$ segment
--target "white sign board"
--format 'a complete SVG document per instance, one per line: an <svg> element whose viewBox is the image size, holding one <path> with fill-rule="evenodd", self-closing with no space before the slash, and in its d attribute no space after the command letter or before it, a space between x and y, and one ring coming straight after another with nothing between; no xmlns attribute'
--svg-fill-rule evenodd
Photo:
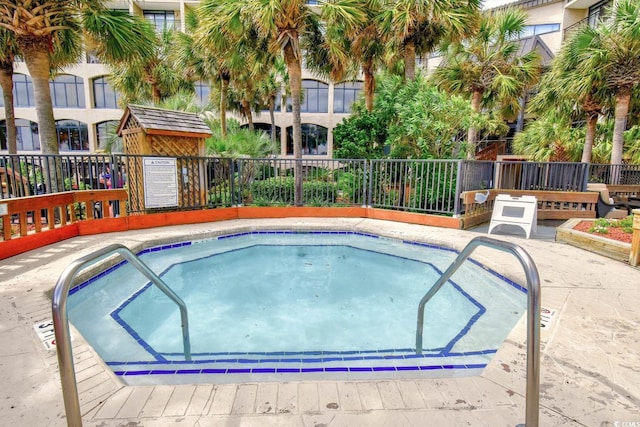
<svg viewBox="0 0 640 427"><path fill-rule="evenodd" d="M1 204L0 205L0 216L7 215L8 215L8 204L4 203L3 203Z"/></svg>
<svg viewBox="0 0 640 427"><path fill-rule="evenodd" d="M144 157L143 162L144 196L145 208L154 208L173 207L178 206L177 162L175 158Z"/></svg>
<svg viewBox="0 0 640 427"><path fill-rule="evenodd" d="M490 224L488 234L501 225L509 225L518 227L524 230L528 239L532 231L535 233L537 229L537 198L533 196L527 196L513 197L509 195L498 195L495 200Z"/></svg>

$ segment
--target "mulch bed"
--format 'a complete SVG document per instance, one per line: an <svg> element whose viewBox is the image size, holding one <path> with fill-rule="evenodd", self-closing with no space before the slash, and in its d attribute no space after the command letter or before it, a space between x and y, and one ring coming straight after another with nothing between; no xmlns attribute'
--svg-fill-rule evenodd
<svg viewBox="0 0 640 427"><path fill-rule="evenodd" d="M600 233L594 232L590 233L589 228L593 225L593 221L580 221L573 229L575 230L603 237L622 242L627 243L632 243L632 233L626 233L621 229L617 227L611 227L608 229L608 233Z"/></svg>

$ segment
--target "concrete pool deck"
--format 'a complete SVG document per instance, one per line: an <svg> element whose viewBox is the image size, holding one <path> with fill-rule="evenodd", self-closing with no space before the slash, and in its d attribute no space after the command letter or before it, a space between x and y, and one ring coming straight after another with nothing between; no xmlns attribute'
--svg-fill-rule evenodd
<svg viewBox="0 0 640 427"><path fill-rule="evenodd" d="M84 426L237 426L416 426L420 425L449 426L469 425L492 426L514 426L524 422L526 319L522 318L481 376L459 378L386 380L382 381L313 381L261 383L142 386L124 386L106 367L76 332L73 343L76 373ZM522 234L493 233L491 237L519 244L531 255L539 271L542 287L542 306L556 312L548 326L541 331L540 426L640 426L640 269L565 244L552 241L552 232L541 226L533 239L525 239ZM1 385L0 416L3 425L27 426L64 426L66 421L55 350L47 350L34 330L34 325L52 318L49 294L64 268L74 260L112 243L122 243L136 252L148 241L192 240L225 233L229 230L304 229L353 230L462 249L475 235L486 235L486 228L464 231L368 219L314 218L289 218L285 219L235 220L78 237L0 261L0 381ZM525 283L520 264L512 255L481 247L471 256L509 278Z"/></svg>

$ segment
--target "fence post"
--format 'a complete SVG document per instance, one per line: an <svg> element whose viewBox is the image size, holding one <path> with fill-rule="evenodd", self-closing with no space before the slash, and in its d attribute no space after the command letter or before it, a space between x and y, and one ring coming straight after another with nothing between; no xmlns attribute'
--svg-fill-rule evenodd
<svg viewBox="0 0 640 427"><path fill-rule="evenodd" d="M590 178L591 172L591 163L586 163L585 166L585 172L583 178L582 186L583 187L578 190L582 192L587 191L587 186Z"/></svg>
<svg viewBox="0 0 640 427"><path fill-rule="evenodd" d="M368 188L369 190L367 196L367 202L366 200L367 207L372 207L373 182L374 162L374 160L370 160L368 161L369 165L369 183Z"/></svg>
<svg viewBox="0 0 640 427"><path fill-rule="evenodd" d="M629 262L631 266L636 267L640 264L640 209L635 209L632 211L633 215L633 233L632 238L631 249L629 258Z"/></svg>
<svg viewBox="0 0 640 427"><path fill-rule="evenodd" d="M235 164L234 160L230 158L229 160L228 158L229 166L229 183L231 202L232 206L238 206L239 204L239 197L236 197L235 190L236 192L235 186L235 182L234 177L235 173L234 168L235 168Z"/></svg>
<svg viewBox="0 0 640 427"><path fill-rule="evenodd" d="M368 172L369 162L367 159L363 159L362 162L363 179L362 186L362 195L361 202L362 202L361 206L365 208L369 206L368 203L369 192L368 191L368 177Z"/></svg>
<svg viewBox="0 0 640 427"><path fill-rule="evenodd" d="M463 169L463 160L459 160L455 163L457 164L456 179L454 206L454 217L460 216L461 212L461 204L460 202L462 183L461 184Z"/></svg>

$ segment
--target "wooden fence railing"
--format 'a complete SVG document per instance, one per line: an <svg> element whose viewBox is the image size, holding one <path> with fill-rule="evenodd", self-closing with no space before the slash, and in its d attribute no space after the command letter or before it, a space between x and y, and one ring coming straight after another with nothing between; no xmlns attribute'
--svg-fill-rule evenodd
<svg viewBox="0 0 640 427"><path fill-rule="evenodd" d="M115 189L111 190L94 190L57 193L37 196L37 204L34 202L36 197L23 197L0 200L0 208L2 235L4 241L26 236L30 234L58 228L84 220L90 220L100 218L108 218L113 216L113 211L126 215L126 203L128 196L127 191L123 189Z"/></svg>

